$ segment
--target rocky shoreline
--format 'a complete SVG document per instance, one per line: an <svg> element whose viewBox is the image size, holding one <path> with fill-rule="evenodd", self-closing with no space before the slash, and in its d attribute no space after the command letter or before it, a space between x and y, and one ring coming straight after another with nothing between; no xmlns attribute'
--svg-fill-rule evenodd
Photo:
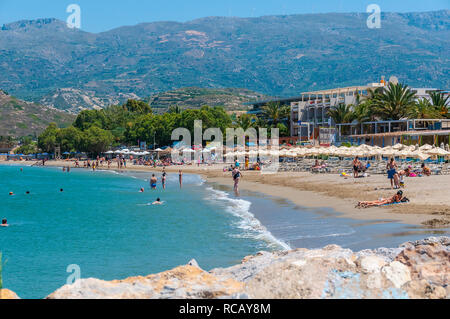
<svg viewBox="0 0 450 319"><path fill-rule="evenodd" d="M432 237L421 240L405 243L396 248L381 248L356 252L334 245L330 245L320 249L297 249L289 251L261 252L254 256L245 257L240 264L226 268L218 268L208 271L202 270L194 259L187 264L162 273L145 276L132 277L122 280L105 281L93 278L78 280L75 284L63 286L48 296L49 299L114 299L118 298L135 299L191 299L229 298L236 299L261 298L276 298L292 299L303 298L324 299L359 298L380 299L427 298L431 299L450 298L450 237ZM16 295L8 292L8 297Z"/></svg>

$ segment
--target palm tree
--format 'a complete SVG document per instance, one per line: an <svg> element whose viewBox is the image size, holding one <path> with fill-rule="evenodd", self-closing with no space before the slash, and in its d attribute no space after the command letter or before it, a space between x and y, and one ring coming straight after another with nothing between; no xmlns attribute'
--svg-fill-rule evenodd
<svg viewBox="0 0 450 319"><path fill-rule="evenodd" d="M263 113L263 115L267 121L268 122L270 122L275 126L282 120L289 116L290 112L290 108L287 106L281 106L279 102L270 102L268 103L262 107Z"/></svg>
<svg viewBox="0 0 450 319"><path fill-rule="evenodd" d="M246 114L242 114L237 120L237 126L241 128L245 131L249 128L255 126L256 119L254 115Z"/></svg>
<svg viewBox="0 0 450 319"><path fill-rule="evenodd" d="M354 118L354 114L352 110L352 105L347 105L344 103L339 103L338 105L333 107L328 110L328 114L333 120L336 124L350 123L352 122ZM344 129L342 133L346 133L347 127L345 126L341 129Z"/></svg>
<svg viewBox="0 0 450 319"><path fill-rule="evenodd" d="M439 112L442 117L445 117L450 118L449 110L450 100L450 96L448 96L444 97L444 94L440 92L436 91L433 91L429 93L429 94L431 98L431 102L435 109Z"/></svg>
<svg viewBox="0 0 450 319"><path fill-rule="evenodd" d="M442 116L440 113L427 99L424 98L419 100L415 103L415 105L410 108L408 114L407 114L409 118L422 119L430 119L441 118Z"/></svg>
<svg viewBox="0 0 450 319"><path fill-rule="evenodd" d="M328 110L328 114L333 120L336 124L350 123L352 122L354 118L354 114L352 110L352 105L346 105L345 103L341 103Z"/></svg>
<svg viewBox="0 0 450 319"><path fill-rule="evenodd" d="M168 112L171 113L180 114L182 112L182 108L180 106L176 105L174 106L170 106Z"/></svg>
<svg viewBox="0 0 450 319"><path fill-rule="evenodd" d="M405 117L408 113L411 107L415 106L415 93L410 90L407 85L390 83L389 84L388 88L383 89L381 93L375 93L373 99L372 99L374 107L375 114L379 116L384 120L398 120Z"/></svg>

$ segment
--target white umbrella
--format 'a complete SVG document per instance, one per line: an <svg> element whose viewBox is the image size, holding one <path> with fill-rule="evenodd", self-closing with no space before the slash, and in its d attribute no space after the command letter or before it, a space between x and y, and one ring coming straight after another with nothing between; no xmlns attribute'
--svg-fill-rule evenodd
<svg viewBox="0 0 450 319"><path fill-rule="evenodd" d="M105 152L105 154L113 154L114 152L110 150L110 151Z"/></svg>
<svg viewBox="0 0 450 319"><path fill-rule="evenodd" d="M418 148L422 151L426 151L429 150L433 148L434 147L428 144L425 144L422 146Z"/></svg>

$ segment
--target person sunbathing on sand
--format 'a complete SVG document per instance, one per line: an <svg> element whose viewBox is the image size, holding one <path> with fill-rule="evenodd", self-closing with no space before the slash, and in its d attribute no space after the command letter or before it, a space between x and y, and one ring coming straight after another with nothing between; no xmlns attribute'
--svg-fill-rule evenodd
<svg viewBox="0 0 450 319"><path fill-rule="evenodd" d="M403 195L403 191L399 190L395 195L391 197L386 199L382 198L380 200L372 201L361 201L355 206L359 208L364 208L376 206L380 206L388 204L398 203L401 202Z"/></svg>

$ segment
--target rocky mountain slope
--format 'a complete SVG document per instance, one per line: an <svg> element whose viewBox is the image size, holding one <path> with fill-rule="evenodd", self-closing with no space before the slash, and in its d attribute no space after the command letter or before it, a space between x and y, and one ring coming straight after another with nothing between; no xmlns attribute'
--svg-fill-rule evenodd
<svg viewBox="0 0 450 319"><path fill-rule="evenodd" d="M366 24L368 13L340 13L269 16L255 18L209 17L183 23L173 22L156 22L127 26L96 34L68 28L64 22L53 19L42 19L10 23L0 28L0 86L20 98L38 101L44 96L54 96L55 89L64 88L93 92L93 104L101 106L103 99L119 99L121 94L134 94L143 98L159 92L192 86L210 88L241 87L273 96L296 95L303 91L369 83L378 80L381 75L393 75L412 86L450 88L450 10L432 12L406 13L383 13L381 29L369 29Z"/></svg>
<svg viewBox="0 0 450 319"><path fill-rule="evenodd" d="M63 111L56 109L47 107L34 103L24 101L11 96L0 90L0 136L13 136L18 137L30 135L37 136L47 127L49 123L54 122L62 127L70 125L75 118L75 116Z"/></svg>
<svg viewBox="0 0 450 319"><path fill-rule="evenodd" d="M159 113L166 111L172 106L177 106L181 108L198 108L202 106L207 105L212 107L217 106L223 106L229 111L244 110L250 108L243 103L264 99L268 99L271 97L248 90L244 89L225 88L227 89L212 89L189 87L155 94L148 98L148 101L153 110Z"/></svg>

